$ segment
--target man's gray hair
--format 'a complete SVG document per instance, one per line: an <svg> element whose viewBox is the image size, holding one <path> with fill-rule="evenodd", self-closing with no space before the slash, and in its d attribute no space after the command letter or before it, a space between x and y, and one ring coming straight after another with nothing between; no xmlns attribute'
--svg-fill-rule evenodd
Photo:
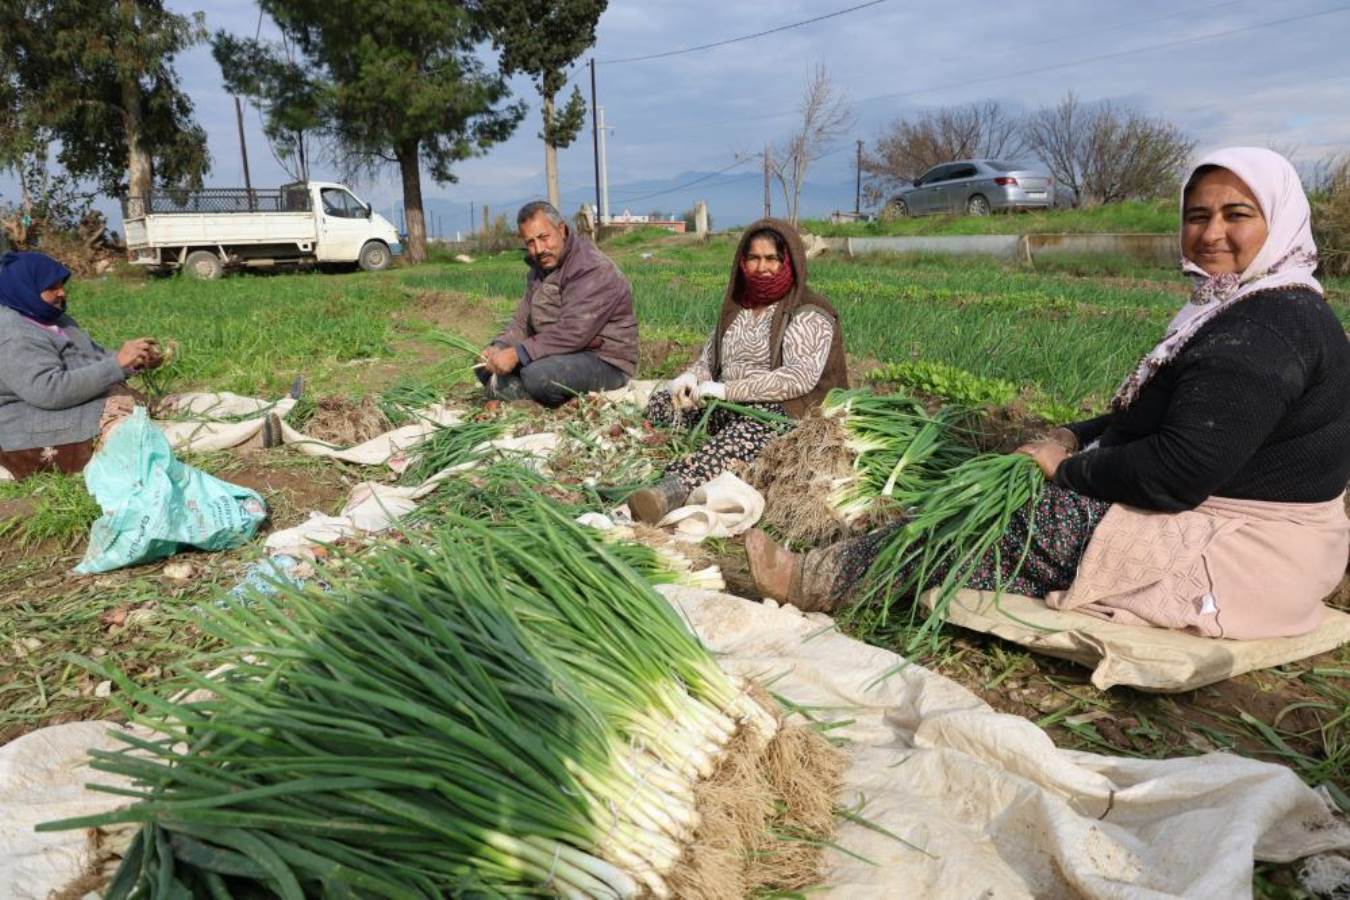
<svg viewBox="0 0 1350 900"><path fill-rule="evenodd" d="M521 226L542 212L553 226L560 226L566 224L562 214L549 202L542 200L536 200L523 205L517 214L517 226Z"/></svg>

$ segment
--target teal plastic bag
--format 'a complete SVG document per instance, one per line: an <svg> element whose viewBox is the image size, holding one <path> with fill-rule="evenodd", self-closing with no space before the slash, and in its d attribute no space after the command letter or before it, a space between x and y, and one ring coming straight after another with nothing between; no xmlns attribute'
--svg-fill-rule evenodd
<svg viewBox="0 0 1350 900"><path fill-rule="evenodd" d="M267 515L266 504L256 492L215 478L176 459L164 434L150 421L143 407L137 407L129 418L118 426L84 471L85 484L104 512L91 528L88 550L75 571L84 574L98 573L168 557L187 546L214 552L238 547L251 539Z"/></svg>

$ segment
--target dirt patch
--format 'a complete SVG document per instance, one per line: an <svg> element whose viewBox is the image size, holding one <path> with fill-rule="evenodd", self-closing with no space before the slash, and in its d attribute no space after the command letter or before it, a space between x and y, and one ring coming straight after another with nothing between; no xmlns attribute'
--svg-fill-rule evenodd
<svg viewBox="0 0 1350 900"><path fill-rule="evenodd" d="M646 379L668 379L689 367L698 355L700 348L668 340L666 341L639 341L638 377Z"/></svg>
<svg viewBox="0 0 1350 900"><path fill-rule="evenodd" d="M4 522L25 517L32 514L35 505L31 499L22 497L11 500L0 501L0 522Z"/></svg>
<svg viewBox="0 0 1350 900"><path fill-rule="evenodd" d="M293 526L306 519L311 510L330 514L336 512L349 493L352 481L337 463L292 468L268 466L264 459L256 459L246 456L240 466L222 474L225 480L254 490L261 494L269 506L271 529L276 530Z"/></svg>
<svg viewBox="0 0 1350 900"><path fill-rule="evenodd" d="M502 317L489 299L478 299L456 292L427 290L417 293L408 305L402 317L426 323L439 330L448 330L485 343L502 329Z"/></svg>
<svg viewBox="0 0 1350 900"><path fill-rule="evenodd" d="M1019 447L1041 437L1049 430L1045 421L1014 406L986 410L979 418L979 429L976 435L975 442L979 449L986 452L1011 453Z"/></svg>

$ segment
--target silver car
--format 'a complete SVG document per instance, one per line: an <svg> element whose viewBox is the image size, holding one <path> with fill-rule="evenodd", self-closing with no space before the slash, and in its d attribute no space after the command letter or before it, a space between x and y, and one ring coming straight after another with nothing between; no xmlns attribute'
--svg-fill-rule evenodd
<svg viewBox="0 0 1350 900"><path fill-rule="evenodd" d="M910 186L902 189L888 201L884 213L891 217L943 214L985 216L996 210L1050 209L1054 202L1053 178L1044 172L1001 160L981 159L956 161L935 166L927 171Z"/></svg>

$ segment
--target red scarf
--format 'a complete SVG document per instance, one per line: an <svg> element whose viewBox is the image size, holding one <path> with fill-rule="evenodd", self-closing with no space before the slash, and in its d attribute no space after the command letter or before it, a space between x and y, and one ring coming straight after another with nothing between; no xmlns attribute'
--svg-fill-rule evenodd
<svg viewBox="0 0 1350 900"><path fill-rule="evenodd" d="M743 259L740 264L742 279L742 285L736 300L742 307L752 309L767 307L780 300L790 292L794 283L794 273L790 256L785 254L783 264L775 274L767 277L756 276L750 273Z"/></svg>

